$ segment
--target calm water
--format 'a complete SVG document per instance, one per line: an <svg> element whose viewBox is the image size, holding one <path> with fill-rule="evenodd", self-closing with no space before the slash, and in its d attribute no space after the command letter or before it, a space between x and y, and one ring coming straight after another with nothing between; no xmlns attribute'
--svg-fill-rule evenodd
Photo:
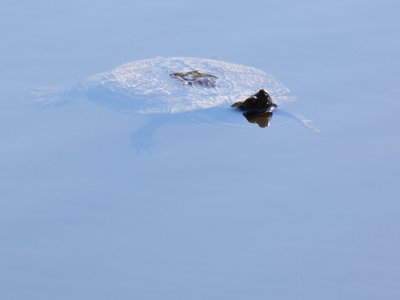
<svg viewBox="0 0 400 300"><path fill-rule="evenodd" d="M2 40L0 51L0 133L2 140L0 151L0 299L210 299L400 299L399 179L400 171L399 108L400 26L398 1L251 1L142 1L25 1L1 0L0 29ZM286 107L312 119L321 132L317 134L282 114L275 114L270 128L260 129L242 120L234 126L217 122L176 120L162 123L146 131L138 130L150 122L147 117L117 112L93 102L81 100L58 106L42 108L31 103L29 92L36 87L75 83L91 75L130 61L156 56L188 56L212 58L256 67L274 75L292 90L298 101Z"/></svg>

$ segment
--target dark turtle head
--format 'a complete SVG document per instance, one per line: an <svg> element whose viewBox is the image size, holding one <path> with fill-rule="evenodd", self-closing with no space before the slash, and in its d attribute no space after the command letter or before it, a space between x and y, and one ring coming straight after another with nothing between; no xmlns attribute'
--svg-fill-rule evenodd
<svg viewBox="0 0 400 300"><path fill-rule="evenodd" d="M270 106L274 107L278 107L277 106L273 101L270 95L263 89L259 90L254 96L257 98L258 102L261 102L266 107Z"/></svg>
<svg viewBox="0 0 400 300"><path fill-rule="evenodd" d="M263 89L259 90L255 95L257 97L266 97L271 98L269 94Z"/></svg>
<svg viewBox="0 0 400 300"><path fill-rule="evenodd" d="M243 101L240 101L233 104L231 106L243 111L271 111L278 106L273 102L273 101L271 97L265 90L261 89L257 93Z"/></svg>
<svg viewBox="0 0 400 300"><path fill-rule="evenodd" d="M240 101L233 104L231 106L245 112L243 114L247 120L251 123L257 123L261 127L267 127L269 124L272 117L272 112L277 106L273 101L270 95L264 89L260 89L257 93L243 101Z"/></svg>

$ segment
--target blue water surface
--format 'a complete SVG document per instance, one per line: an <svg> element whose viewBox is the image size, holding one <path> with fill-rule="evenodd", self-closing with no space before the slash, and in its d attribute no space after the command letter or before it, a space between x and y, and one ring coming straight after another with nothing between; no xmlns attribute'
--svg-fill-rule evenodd
<svg viewBox="0 0 400 300"><path fill-rule="evenodd" d="M2 0L0 15L0 135L2 139L0 150L0 299L153 299L333 299L400 299L399 178L400 174L399 103L400 33L399 2L394 0L295 1L291 0L203 1L178 0L118 1L90 0L52 1ZM269 128L261 129L241 118L234 125L205 118L197 120L161 117L154 122L148 116L123 113L84 99L42 108L31 100L30 91L43 86L72 85L93 74L111 69L123 63L157 56L186 56L210 58L252 66L272 74L289 87L298 100L286 108L309 117L322 132L317 133L277 111Z"/></svg>

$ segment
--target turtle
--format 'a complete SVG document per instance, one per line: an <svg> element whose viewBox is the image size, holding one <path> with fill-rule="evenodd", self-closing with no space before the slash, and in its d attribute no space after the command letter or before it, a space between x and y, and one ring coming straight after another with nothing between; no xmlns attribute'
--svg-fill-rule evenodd
<svg viewBox="0 0 400 300"><path fill-rule="evenodd" d="M239 101L232 104L231 106L243 111L254 111L258 112L263 111L270 111L272 112L277 106L273 101L271 96L263 89L261 89L255 94L248 98L243 101Z"/></svg>
<svg viewBox="0 0 400 300"><path fill-rule="evenodd" d="M243 101L237 101L230 106L245 112L243 114L247 120L251 123L257 123L260 127L264 128L269 126L273 113L271 112L278 106L273 101L271 96L263 88L255 94L248 98Z"/></svg>
<svg viewBox="0 0 400 300"><path fill-rule="evenodd" d="M156 57L156 58L140 60L127 63L106 72L99 73L89 77L72 87L35 90L34 96L40 103L58 103L81 97L87 98L115 110L153 116L153 123L160 127L160 120L181 120L200 112L202 116L212 116L217 119L228 115L230 120L237 119L227 108L234 103L244 102L240 104L236 104L236 108L242 108L258 98L263 93L268 91L268 101L282 103L290 98L289 89L271 75L261 70L248 66L211 59L188 57ZM247 111L243 114L249 121L265 128L272 116L272 109L260 110L258 115ZM262 116L265 121L257 122Z"/></svg>

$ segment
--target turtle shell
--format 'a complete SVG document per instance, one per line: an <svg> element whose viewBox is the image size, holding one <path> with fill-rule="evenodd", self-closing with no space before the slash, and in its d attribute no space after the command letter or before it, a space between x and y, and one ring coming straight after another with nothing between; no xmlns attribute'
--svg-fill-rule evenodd
<svg viewBox="0 0 400 300"><path fill-rule="evenodd" d="M139 113L177 113L224 106L228 107L233 103L244 99L261 89L266 89L276 102L283 98L290 92L285 86L271 75L252 67L215 60L202 58L180 57L158 57L156 58L136 61L125 64L110 71L97 74L90 77L79 86L79 91L93 100L112 107Z"/></svg>

